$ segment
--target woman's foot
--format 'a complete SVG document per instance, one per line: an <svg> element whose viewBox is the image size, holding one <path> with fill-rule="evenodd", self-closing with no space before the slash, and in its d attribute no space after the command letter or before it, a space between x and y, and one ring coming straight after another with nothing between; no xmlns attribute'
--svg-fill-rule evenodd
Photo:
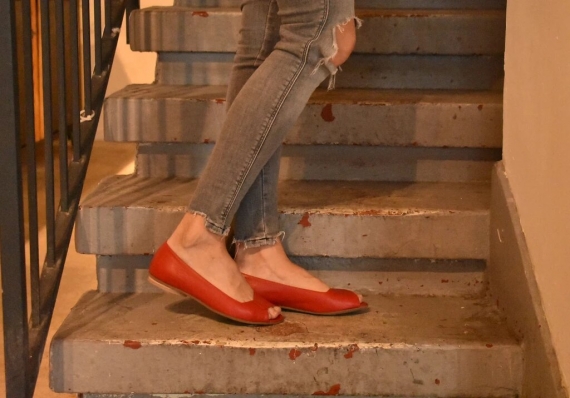
<svg viewBox="0 0 570 398"><path fill-rule="evenodd" d="M331 288L323 282L301 267L290 261L280 241L273 245L269 245L261 247L244 249L238 245L235 261L238 265L239 269L242 273L288 286L319 292L326 292ZM357 295L360 302L362 302L362 295Z"/></svg>
<svg viewBox="0 0 570 398"><path fill-rule="evenodd" d="M244 303L254 299L254 292L242 275L234 262L227 252L224 239L208 231L202 216L187 213L182 220L167 242L173 252L197 273L217 288L238 302ZM268 309L269 319L277 319L281 312L280 307L275 306Z"/></svg>

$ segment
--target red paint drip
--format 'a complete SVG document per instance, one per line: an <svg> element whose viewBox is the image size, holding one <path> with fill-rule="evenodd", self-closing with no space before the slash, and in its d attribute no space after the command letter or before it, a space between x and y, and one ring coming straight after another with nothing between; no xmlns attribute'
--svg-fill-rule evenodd
<svg viewBox="0 0 570 398"><path fill-rule="evenodd" d="M441 283L449 283L449 280L447 279L443 279L442 278Z"/></svg>
<svg viewBox="0 0 570 398"><path fill-rule="evenodd" d="M289 357L291 360L295 360L297 358L302 355L301 351L294 349L292 349L289 353Z"/></svg>
<svg viewBox="0 0 570 398"><path fill-rule="evenodd" d="M489 343L485 345L487 346L485 347L489 348L492 348L493 346L494 345Z"/></svg>
<svg viewBox="0 0 570 398"><path fill-rule="evenodd" d="M338 395L340 391L341 387L341 385L339 384L334 384L327 392L321 391L317 391L311 395L333 396Z"/></svg>
<svg viewBox="0 0 570 398"><path fill-rule="evenodd" d="M218 104L223 104L225 103L225 99L217 98L219 99L215 99L215 102Z"/></svg>
<svg viewBox="0 0 570 398"><path fill-rule="evenodd" d="M249 355L252 356L256 354L256 349L254 348L250 348L249 351Z"/></svg>
<svg viewBox="0 0 570 398"><path fill-rule="evenodd" d="M480 111L483 109L483 105L479 105L478 107L478 111L479 109Z"/></svg>
<svg viewBox="0 0 570 398"><path fill-rule="evenodd" d="M439 379L435 379L435 383L436 385L440 385L440 383L441 383Z"/></svg>
<svg viewBox="0 0 570 398"><path fill-rule="evenodd" d="M210 139L207 138L203 140L203 143L207 144L210 143Z"/></svg>
<svg viewBox="0 0 570 398"><path fill-rule="evenodd" d="M306 228L306 227L310 227L312 225L309 221L309 213L305 213L302 217L299 223L298 224Z"/></svg>
<svg viewBox="0 0 570 398"><path fill-rule="evenodd" d="M326 104L321 113L321 118L327 122L332 122L336 119L332 111L332 104L328 103L330 104Z"/></svg>
<svg viewBox="0 0 570 398"><path fill-rule="evenodd" d="M353 358L353 353L360 350L357 344L351 344L349 347L349 351L343 356L347 359L349 359Z"/></svg>
<svg viewBox="0 0 570 398"><path fill-rule="evenodd" d="M209 16L208 12L204 11L195 11L192 13L192 17L193 16L208 17Z"/></svg>
<svg viewBox="0 0 570 398"><path fill-rule="evenodd" d="M316 342L313 347L310 348L310 350L314 352L318 350L318 345Z"/></svg>
<svg viewBox="0 0 570 398"><path fill-rule="evenodd" d="M123 344L125 347L133 349L138 349L142 347L142 344L138 341L129 340L125 340Z"/></svg>

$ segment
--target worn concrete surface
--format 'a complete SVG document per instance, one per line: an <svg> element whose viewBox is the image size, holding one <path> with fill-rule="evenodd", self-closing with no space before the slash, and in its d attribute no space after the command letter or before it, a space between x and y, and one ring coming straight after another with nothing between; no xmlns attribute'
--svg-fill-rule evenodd
<svg viewBox="0 0 570 398"><path fill-rule="evenodd" d="M498 148L502 147L502 94L498 92L477 92L449 91L340 89L332 91L318 90L311 98L300 118L285 140L286 144L307 145L318 144L441 147L475 147ZM192 143L215 142L224 120L226 111L225 86L187 86L154 84L150 85L131 85L110 96L105 102L105 139L111 141L152 142L185 142Z"/></svg>
<svg viewBox="0 0 570 398"><path fill-rule="evenodd" d="M51 350L51 384L57 391L103 393L126 391L134 393L180 393L184 392L274 394L316 394L320 391L348 395L401 395L449 397L460 396L515 396L519 391L522 360L520 346L509 334L494 305L482 299L433 298L365 296L371 307L367 313L341 317L319 317L288 312L286 323L272 327L250 327L228 322L188 300L175 295L157 294L105 294L90 292L81 299L55 337Z"/></svg>
<svg viewBox="0 0 570 398"><path fill-rule="evenodd" d="M415 89L452 90L503 90L504 63L503 55L483 56L394 55L379 55L353 54L343 66L343 72L337 74L336 87L341 88ZM157 82L164 84L212 85L227 85L234 54L230 53L158 53L158 59L156 75ZM328 82L323 82L325 89Z"/></svg>
<svg viewBox="0 0 570 398"><path fill-rule="evenodd" d="M489 181L492 167L494 162L501 159L501 151L497 149L457 148L390 147L321 145L301 146L297 145L286 145L283 149L281 161L280 180L369 181L445 182L480 182ZM137 157L137 175L145 177L167 177L199 178L213 149L213 144L140 144Z"/></svg>
<svg viewBox="0 0 570 398"><path fill-rule="evenodd" d="M293 261L309 270L331 287L350 289L369 294L435 296L475 297L483 295L486 290L486 285L484 273L485 265L483 261L456 260L400 259L357 258L353 259L326 257L292 257ZM97 256L98 291L111 293L160 292L156 287L148 282L148 268L152 256L137 255L125 256Z"/></svg>
<svg viewBox="0 0 570 398"><path fill-rule="evenodd" d="M280 187L280 211L281 227L287 232L286 247L292 255L307 256L472 259L486 259L488 252L488 227L489 185L484 183L406 183L299 181L284 181ZM76 245L79 252L103 255L135 255L152 253L170 234L184 213L197 181L182 179L150 179L130 176L110 178L100 184L97 190L82 203L78 218Z"/></svg>
<svg viewBox="0 0 570 398"><path fill-rule="evenodd" d="M504 9L506 5L506 0L355 0L356 7L361 8L403 9L413 8L414 9ZM192 7L239 7L242 0L175 0L173 5Z"/></svg>
<svg viewBox="0 0 570 398"><path fill-rule="evenodd" d="M404 54L477 55L502 54L504 50L505 36L505 10L427 10L423 9L409 10L357 9L356 15L365 21L358 33L355 53L368 54ZM131 48L135 51L180 52L234 52L241 23L241 14L238 8L193 8L192 7L152 7L135 11L131 14L129 30Z"/></svg>

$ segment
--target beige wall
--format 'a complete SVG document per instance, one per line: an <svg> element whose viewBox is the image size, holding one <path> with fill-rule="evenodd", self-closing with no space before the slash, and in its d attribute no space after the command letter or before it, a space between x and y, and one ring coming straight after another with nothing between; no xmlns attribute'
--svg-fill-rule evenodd
<svg viewBox="0 0 570 398"><path fill-rule="evenodd" d="M519 212L547 317L566 385L570 385L570 19L570 0L509 0L507 14L507 34L505 70L506 74L504 108L504 158L506 170Z"/></svg>
<svg viewBox="0 0 570 398"><path fill-rule="evenodd" d="M132 52L126 42L126 24L124 20L114 61L106 95L112 94L129 84L153 83L155 77L156 53ZM173 4L173 0L140 0L141 8L153 6L168 6ZM99 125L96 139L103 139L103 119Z"/></svg>

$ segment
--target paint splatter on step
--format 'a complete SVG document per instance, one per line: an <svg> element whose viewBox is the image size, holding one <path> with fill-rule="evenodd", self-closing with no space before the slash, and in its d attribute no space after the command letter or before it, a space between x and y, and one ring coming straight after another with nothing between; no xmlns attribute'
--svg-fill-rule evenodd
<svg viewBox="0 0 570 398"><path fill-rule="evenodd" d="M194 11L193 13L192 11L192 16L206 17L210 17L209 16L208 12L204 11Z"/></svg>
<svg viewBox="0 0 570 398"><path fill-rule="evenodd" d="M142 347L142 344L138 341L129 340L125 340L123 344L125 347L133 349L138 349Z"/></svg>
<svg viewBox="0 0 570 398"><path fill-rule="evenodd" d="M301 351L294 349L292 349L289 353L289 358L292 360L296 360L302 354Z"/></svg>
<svg viewBox="0 0 570 398"><path fill-rule="evenodd" d="M351 344L349 347L348 352L343 356L347 359L349 359L353 358L353 353L360 350L357 344Z"/></svg>
<svg viewBox="0 0 570 398"><path fill-rule="evenodd" d="M336 384L332 386L331 387L327 392L321 391L317 391L312 394L312 395L321 396L335 396L339 394L341 387L341 385L340 384Z"/></svg>
<svg viewBox="0 0 570 398"><path fill-rule="evenodd" d="M330 104L326 104L324 108L322 110L321 115L322 119L326 121L327 122L332 122L337 118L333 115L332 108L332 104L328 103Z"/></svg>
<svg viewBox="0 0 570 398"><path fill-rule="evenodd" d="M309 213L305 213L302 217L299 223L298 224L304 227L304 228L309 227L312 225L309 221L309 217L310 217Z"/></svg>

